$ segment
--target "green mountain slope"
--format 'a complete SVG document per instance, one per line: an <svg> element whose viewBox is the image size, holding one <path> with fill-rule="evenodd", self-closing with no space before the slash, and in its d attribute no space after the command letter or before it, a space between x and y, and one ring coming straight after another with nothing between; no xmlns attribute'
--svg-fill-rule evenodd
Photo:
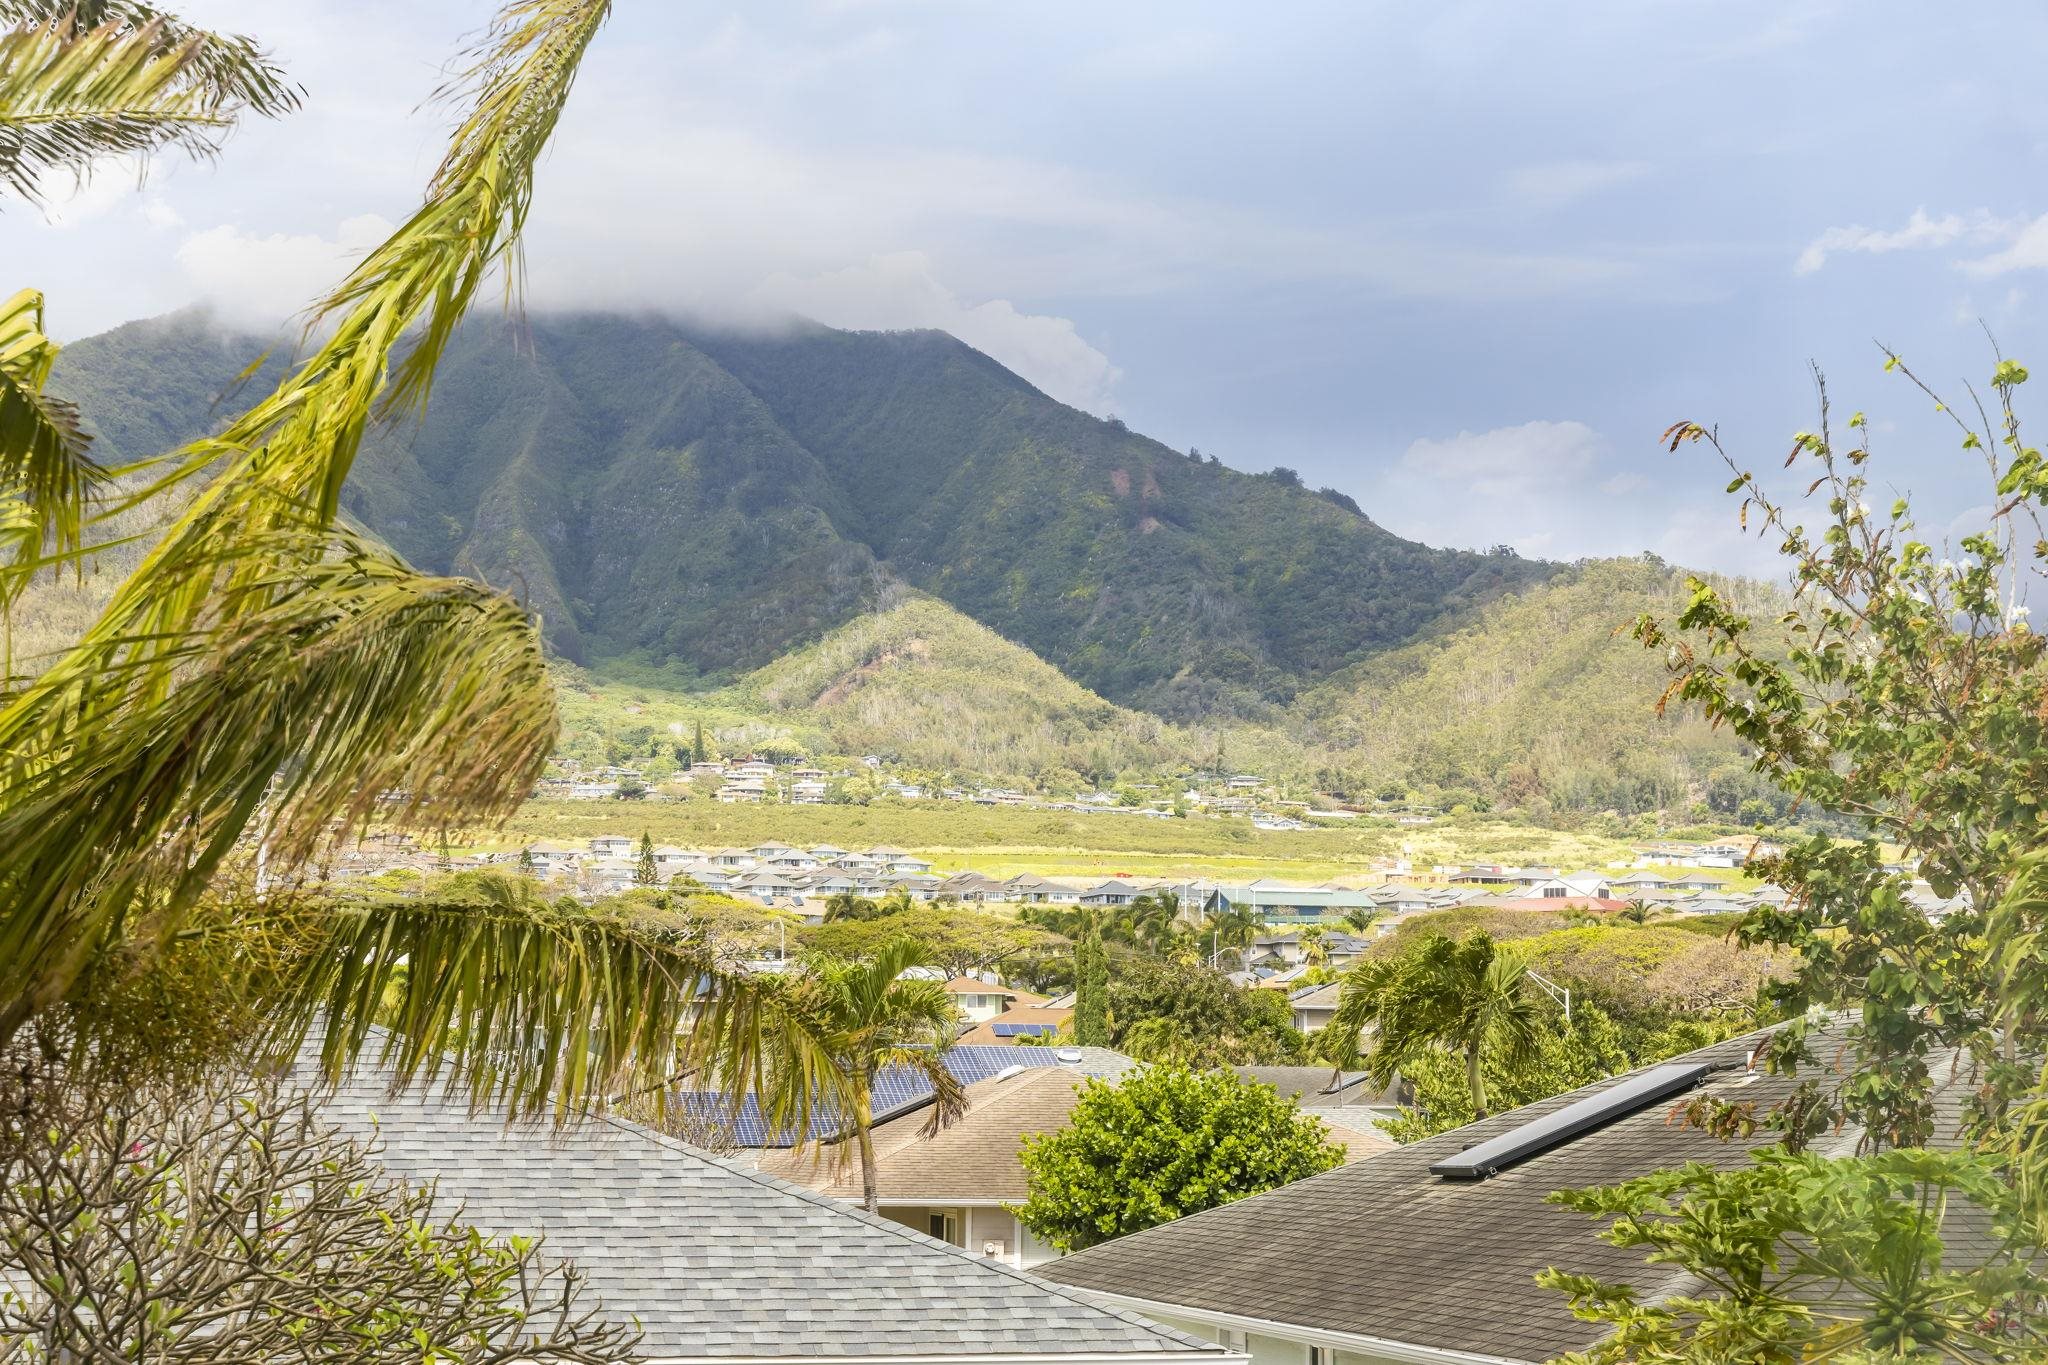
<svg viewBox="0 0 2048 1365"><path fill-rule="evenodd" d="M1053 401L978 352L940 333L845 333L808 325L770 336L713 334L650 318L576 314L519 325L480 318L456 338L423 417L371 440L348 484L347 510L422 566L475 572L524 596L542 616L551 644L571 660L641 660L692 676L735 677L856 617L900 580L919 588L1039 655L1097 694L1167 715L1269 714L1305 684L1408 640L1509 587L1540 580L1553 566L1423 547L1392 535L1347 504L1302 488L1291 476L1245 474L1202 461ZM57 387L81 398L122 449L167 446L215 420L209 401L258 344L209 334L200 320L184 316L114 332L68 350Z"/></svg>
<svg viewBox="0 0 2048 1365"><path fill-rule="evenodd" d="M808 717L841 753L876 753L922 768L1022 779L1062 768L1088 774L1165 771L1194 762L1197 739L1161 719L1118 706L1083 688L1028 651L933 598L914 597L879 612L857 617L817 642L748 676L740 686L769 714Z"/></svg>
<svg viewBox="0 0 2048 1365"><path fill-rule="evenodd" d="M1303 740L1342 756L1343 768L1374 781L1382 774L1417 784L1482 793L1504 804L1628 810L1681 807L1710 795L1716 781L1755 795L1732 735L1712 729L1696 711L1675 704L1660 718L1655 705L1667 681L1662 659L1632 640L1628 629L1642 612L1671 617L1684 605L1683 574L1660 563L1630 559L1583 562L1537 587L1491 602L1464 625L1346 670L1305 695L1289 715L1290 729ZM1756 585L1722 584L1739 602L1747 598L1760 619L1770 616L1771 594Z"/></svg>

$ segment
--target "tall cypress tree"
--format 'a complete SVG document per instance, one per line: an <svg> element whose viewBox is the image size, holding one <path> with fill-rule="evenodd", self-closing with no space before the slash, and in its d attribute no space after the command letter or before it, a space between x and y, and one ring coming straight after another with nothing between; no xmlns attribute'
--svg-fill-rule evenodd
<svg viewBox="0 0 2048 1365"><path fill-rule="evenodd" d="M706 761L708 756L705 742L703 724L699 718L695 723L693 742L691 748L691 760L695 763L702 763Z"/></svg>
<svg viewBox="0 0 2048 1365"><path fill-rule="evenodd" d="M1098 925L1090 925L1076 946L1076 996L1073 1026L1076 1043L1085 1046L1109 1046L1109 1036L1107 991L1108 979L1107 960Z"/></svg>
<svg viewBox="0 0 2048 1365"><path fill-rule="evenodd" d="M649 832L643 831L634 879L636 884L646 886L656 885L658 881L658 867Z"/></svg>

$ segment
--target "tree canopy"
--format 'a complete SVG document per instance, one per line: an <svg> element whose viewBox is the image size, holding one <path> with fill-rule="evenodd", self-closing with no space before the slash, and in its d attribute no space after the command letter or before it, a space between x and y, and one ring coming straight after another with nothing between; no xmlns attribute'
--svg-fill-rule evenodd
<svg viewBox="0 0 2048 1365"><path fill-rule="evenodd" d="M1265 1085L1246 1081L1228 1070L1196 1071L1164 1064L1131 1073L1115 1084L1089 1079L1065 1128L1027 1138L1022 1153L1030 1196L1016 1213L1033 1235L1062 1251L1073 1251L1332 1169L1344 1160L1343 1150L1327 1140L1324 1126Z"/></svg>

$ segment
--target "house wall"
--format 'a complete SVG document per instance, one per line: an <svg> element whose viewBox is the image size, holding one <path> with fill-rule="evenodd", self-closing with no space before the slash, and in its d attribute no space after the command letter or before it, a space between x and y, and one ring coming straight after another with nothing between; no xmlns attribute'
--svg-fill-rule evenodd
<svg viewBox="0 0 2048 1365"><path fill-rule="evenodd" d="M1002 1241L1006 1250L999 1260L1014 1267L1027 1268L1055 1258L1058 1253L1031 1236L1008 1211L999 1207L981 1206L919 1204L883 1204L881 1216L930 1235L932 1214L951 1215L955 1232L953 1243L978 1256L987 1241Z"/></svg>

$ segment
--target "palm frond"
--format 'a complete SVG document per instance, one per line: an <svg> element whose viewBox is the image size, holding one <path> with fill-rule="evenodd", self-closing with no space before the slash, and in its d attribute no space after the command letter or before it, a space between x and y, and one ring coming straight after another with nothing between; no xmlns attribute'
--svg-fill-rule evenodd
<svg viewBox="0 0 2048 1365"><path fill-rule="evenodd" d="M297 107L299 94L253 40L195 29L146 5L123 0L0 0L0 84L0 184L34 203L40 199L44 179L53 170L68 169L82 178L98 158L149 153L174 144L201 158L217 152L220 139L244 112L275 116Z"/></svg>
<svg viewBox="0 0 2048 1365"><path fill-rule="evenodd" d="M475 103L419 210L326 301L332 333L288 379L219 434L191 443L153 488L210 475L77 645L0 709L0 848L0 1033L66 989L80 961L145 903L155 922L172 926L261 807L281 869L310 850L309 833L336 819L360 819L380 790L403 789L402 816L441 826L501 815L524 796L555 736L556 718L533 629L507 600L455 580L422 579L334 530L340 491L402 345L410 344L391 392L415 400L482 278L508 260L530 197L533 168L571 87L579 58L609 11L608 0L514 0L470 71Z"/></svg>
<svg viewBox="0 0 2048 1365"><path fill-rule="evenodd" d="M599 913L517 897L445 900L383 900L319 911L298 971L288 977L271 1007L270 1042L285 1053L324 1019L322 1062L330 1078L340 1079L373 1044L372 1024L390 1025L378 1057L400 1085L441 1083L473 1103L519 1118L551 1113L558 1121L602 1106L610 1095L649 1095L659 1112L678 1073L705 1067L733 1077L760 1072L764 1045L786 1054L803 1051L819 1030L805 994L777 976L755 976L720 963L685 918L649 906Z"/></svg>
<svg viewBox="0 0 2048 1365"><path fill-rule="evenodd" d="M59 349L43 332L43 295L26 288L0 304L0 612L15 601L47 546L58 555L77 548L88 505L105 472L89 457L90 439L82 429L76 407L43 392Z"/></svg>
<svg viewBox="0 0 2048 1365"><path fill-rule="evenodd" d="M0 999L27 1011L60 998L79 964L121 934L131 907L192 904L262 809L262 851L279 867L302 864L335 819L359 822L386 793L398 818L427 819L443 804L484 815L508 813L537 777L552 745L554 714L539 644L523 614L509 600L471 581L423 576L365 545L344 540L346 552L308 572L291 571L291 594L254 584L255 609L245 614L227 602L220 626L183 644L179 685L159 702L99 717L89 729L47 736L70 744L66 762L17 773L0 802L0 908ZM46 677L29 690L58 724L67 708Z"/></svg>

